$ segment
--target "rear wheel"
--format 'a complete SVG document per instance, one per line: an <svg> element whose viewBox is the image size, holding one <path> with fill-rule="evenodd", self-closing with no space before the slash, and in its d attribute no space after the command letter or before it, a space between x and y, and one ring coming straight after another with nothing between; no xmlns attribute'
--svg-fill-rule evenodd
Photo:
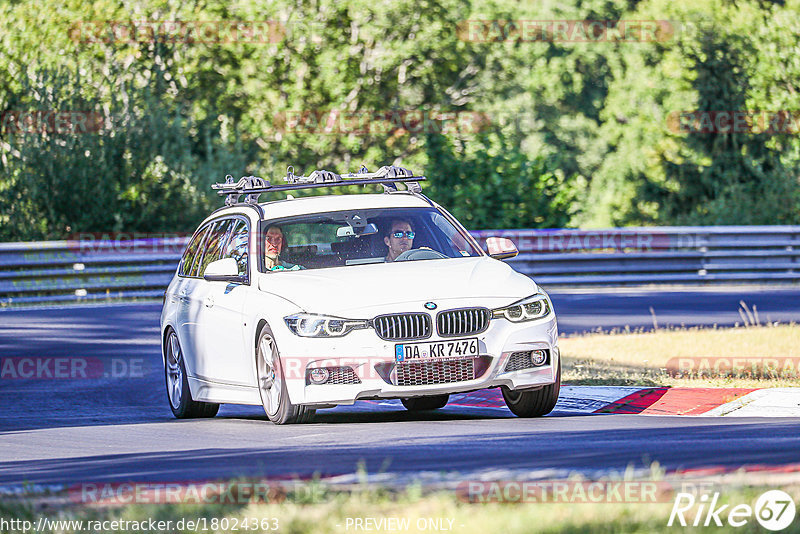
<svg viewBox="0 0 800 534"><path fill-rule="evenodd" d="M292 404L289 400L284 373L281 364L279 352L269 325L265 325L259 335L257 347L257 364L259 391L264 409L269 419L276 424L289 424L310 422L316 410L300 405Z"/></svg>
<svg viewBox="0 0 800 534"><path fill-rule="evenodd" d="M447 403L449 399L448 393L443 395L405 398L401 399L401 402L408 411L425 411L438 409L444 407Z"/></svg>
<svg viewBox="0 0 800 534"><path fill-rule="evenodd" d="M511 412L520 417L538 417L543 416L551 412L555 406L558 400L560 389L561 367L561 362L559 357L557 374L555 383L533 391L516 391L503 387L502 392L505 402Z"/></svg>
<svg viewBox="0 0 800 534"><path fill-rule="evenodd" d="M183 355L177 335L174 330L170 330L167 337L165 356L165 376L168 399L173 415L177 418L205 418L214 417L219 409L219 404L206 402L194 401L191 395Z"/></svg>

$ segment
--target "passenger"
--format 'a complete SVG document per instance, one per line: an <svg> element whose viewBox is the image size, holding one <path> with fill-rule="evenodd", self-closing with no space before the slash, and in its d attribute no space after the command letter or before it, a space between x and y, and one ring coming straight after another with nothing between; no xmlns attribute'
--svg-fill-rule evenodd
<svg viewBox="0 0 800 534"><path fill-rule="evenodd" d="M402 253L412 249L415 233L409 221L401 219L392 220L388 231L384 238L384 242L388 248L388 253L384 260L387 262L393 262Z"/></svg>
<svg viewBox="0 0 800 534"><path fill-rule="evenodd" d="M280 260L281 252L286 248L286 239L281 228L277 226L270 226L267 230L265 238L265 266L267 271L292 270L299 270L305 268L301 266L293 264Z"/></svg>

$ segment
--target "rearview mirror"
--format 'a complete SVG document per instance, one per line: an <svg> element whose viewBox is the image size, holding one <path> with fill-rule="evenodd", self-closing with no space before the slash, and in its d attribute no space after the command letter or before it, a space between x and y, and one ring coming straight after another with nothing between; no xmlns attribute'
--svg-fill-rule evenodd
<svg viewBox="0 0 800 534"><path fill-rule="evenodd" d="M203 276L205 280L210 281L240 282L244 282L244 277L239 275L237 262L232 258L224 258L210 263L206 268Z"/></svg>
<svg viewBox="0 0 800 534"><path fill-rule="evenodd" d="M337 230L337 237L348 237L370 235L378 233L378 227L373 223L369 223L361 227L345 226L339 227Z"/></svg>
<svg viewBox="0 0 800 534"><path fill-rule="evenodd" d="M493 258L500 260L512 258L520 254L516 246L509 238L489 237L486 241L488 254Z"/></svg>

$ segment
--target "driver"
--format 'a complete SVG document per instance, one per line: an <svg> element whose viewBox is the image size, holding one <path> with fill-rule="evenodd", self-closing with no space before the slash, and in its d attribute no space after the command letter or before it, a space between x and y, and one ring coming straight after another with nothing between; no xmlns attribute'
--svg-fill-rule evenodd
<svg viewBox="0 0 800 534"><path fill-rule="evenodd" d="M286 239L281 228L277 226L270 226L267 230L265 238L265 266L267 271L290 270L298 270L304 267L279 260L280 255L286 246Z"/></svg>
<svg viewBox="0 0 800 534"><path fill-rule="evenodd" d="M393 262L400 254L412 249L415 233L409 221L402 219L396 219L391 221L388 231L384 238L384 242L388 248L388 253L384 260L387 262Z"/></svg>

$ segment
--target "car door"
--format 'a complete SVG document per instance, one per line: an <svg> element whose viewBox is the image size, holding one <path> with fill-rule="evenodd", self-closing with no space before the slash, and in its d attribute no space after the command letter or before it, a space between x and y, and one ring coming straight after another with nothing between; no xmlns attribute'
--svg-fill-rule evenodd
<svg viewBox="0 0 800 534"><path fill-rule="evenodd" d="M201 274L212 261L225 258L235 258L239 267L239 274L246 277L247 283L234 283L218 281L202 281L203 287L197 297L203 301L199 311L200 336L202 340L201 355L201 367L197 369L206 378L219 383L242 386L251 386L255 384L253 373L253 364L250 360L250 352L244 338L245 320L243 314L249 289L250 269L249 253L250 225L245 216L224 219L215 229L215 235L209 239L205 257L200 268Z"/></svg>
<svg viewBox="0 0 800 534"><path fill-rule="evenodd" d="M196 232L188 247L180 268L180 281L176 288L176 297L178 301L177 324L177 331L187 371L190 376L195 376L197 367L198 354L200 342L197 337L197 316L199 311L197 303L197 295L201 288L196 274L203 255L205 243L212 225L207 223Z"/></svg>

